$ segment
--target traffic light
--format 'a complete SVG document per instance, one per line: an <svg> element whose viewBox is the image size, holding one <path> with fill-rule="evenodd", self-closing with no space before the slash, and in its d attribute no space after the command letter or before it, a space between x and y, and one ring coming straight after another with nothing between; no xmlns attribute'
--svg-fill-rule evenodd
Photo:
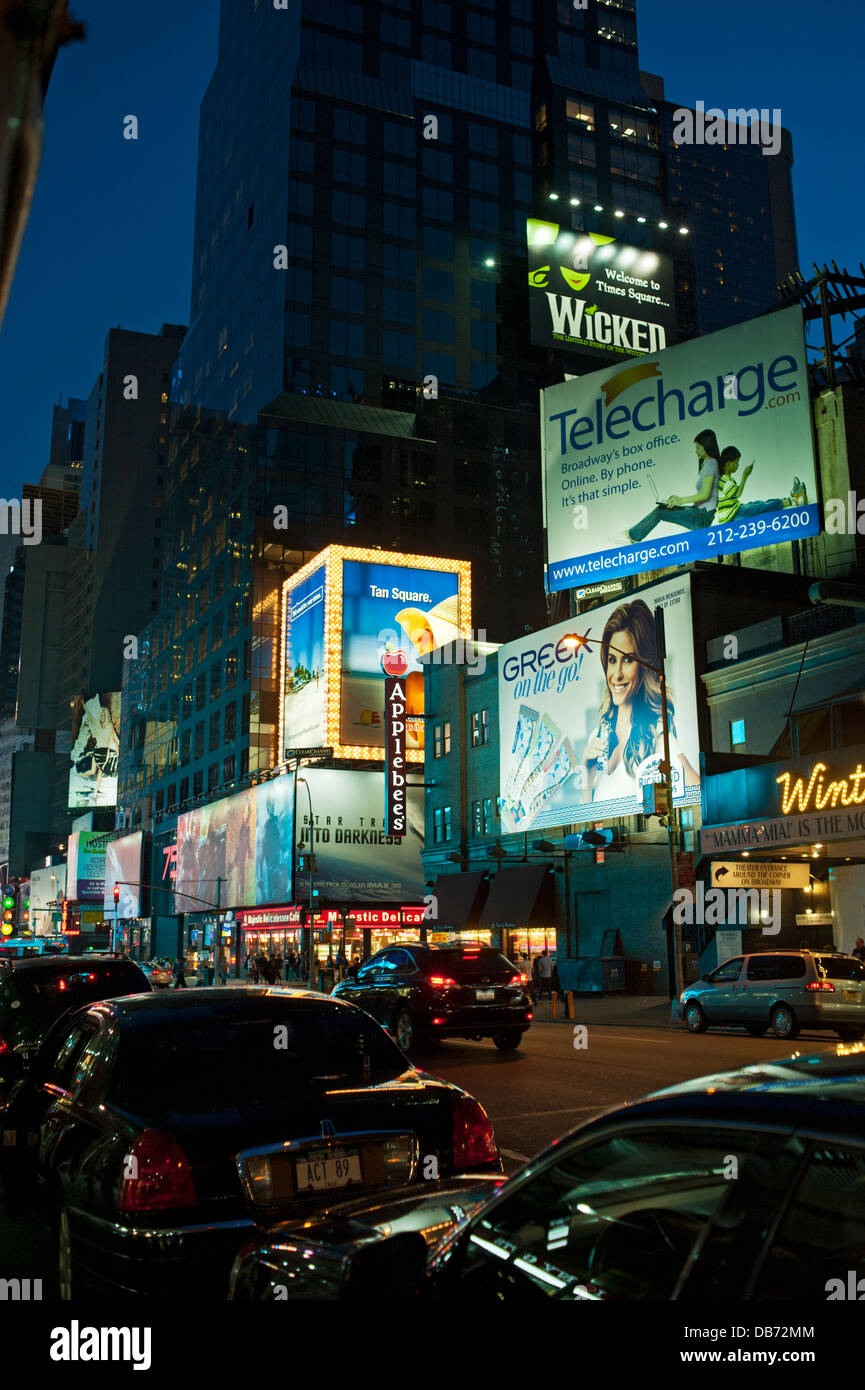
<svg viewBox="0 0 865 1390"><path fill-rule="evenodd" d="M113 897L115 905L119 903L119 884L115 882L113 889Z"/></svg>
<svg viewBox="0 0 865 1390"><path fill-rule="evenodd" d="M14 933L15 927L15 905L16 901L14 888L11 884L6 887L3 899L3 913L2 932L4 936L10 936Z"/></svg>

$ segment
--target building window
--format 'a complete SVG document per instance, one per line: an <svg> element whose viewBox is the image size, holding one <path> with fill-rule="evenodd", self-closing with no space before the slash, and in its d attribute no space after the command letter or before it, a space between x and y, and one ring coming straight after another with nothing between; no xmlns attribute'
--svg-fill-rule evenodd
<svg viewBox="0 0 865 1390"><path fill-rule="evenodd" d="M731 747L733 749L744 746L746 741L745 724L744 718L739 720L731 721L730 727Z"/></svg>
<svg viewBox="0 0 865 1390"><path fill-rule="evenodd" d="M434 809L434 843L441 843L450 839L451 835L451 806Z"/></svg>
<svg viewBox="0 0 865 1390"><path fill-rule="evenodd" d="M197 759L203 756L204 752L204 742L205 726L203 721L195 726L194 743L194 758Z"/></svg>
<svg viewBox="0 0 865 1390"><path fill-rule="evenodd" d="M471 714L471 746L475 747L483 745L489 742L490 734L490 712L488 708Z"/></svg>
<svg viewBox="0 0 865 1390"><path fill-rule="evenodd" d="M483 820L482 803L479 799L472 802L472 819L475 835L479 836L483 834Z"/></svg>
<svg viewBox="0 0 865 1390"><path fill-rule="evenodd" d="M201 796L203 792L203 772L200 770L195 772L193 778L193 799Z"/></svg>
<svg viewBox="0 0 865 1390"><path fill-rule="evenodd" d="M587 132L592 132L595 128L595 113L593 103L584 101L568 99L566 103L566 114L568 119L579 121Z"/></svg>
<svg viewBox="0 0 865 1390"><path fill-rule="evenodd" d="M483 831L484 835L488 835L492 833L494 828L493 803L492 798L484 798L483 803Z"/></svg>

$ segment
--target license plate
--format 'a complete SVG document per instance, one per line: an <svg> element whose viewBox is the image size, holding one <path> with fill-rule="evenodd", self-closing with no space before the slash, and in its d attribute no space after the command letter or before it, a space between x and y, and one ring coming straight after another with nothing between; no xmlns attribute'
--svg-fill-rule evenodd
<svg viewBox="0 0 865 1390"><path fill-rule="evenodd" d="M858 1002L860 996L858 990L844 990L844 999L848 1002Z"/></svg>
<svg viewBox="0 0 865 1390"><path fill-rule="evenodd" d="M489 1002L494 1000L495 996L495 991L491 989L476 990L476 1000L479 1002Z"/></svg>
<svg viewBox="0 0 865 1390"><path fill-rule="evenodd" d="M362 1182L362 1175L360 1157L358 1151L345 1151L337 1154L326 1152L306 1154L296 1160L296 1182L298 1192L318 1191L342 1187L352 1182Z"/></svg>

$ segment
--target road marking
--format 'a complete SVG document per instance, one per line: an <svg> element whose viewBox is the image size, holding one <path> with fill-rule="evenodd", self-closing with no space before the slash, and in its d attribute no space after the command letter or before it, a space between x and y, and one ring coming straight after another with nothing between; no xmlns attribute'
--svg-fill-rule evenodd
<svg viewBox="0 0 865 1390"><path fill-rule="evenodd" d="M529 1162L529 1156L504 1148L500 1148L500 1153L505 1157L523 1162Z"/></svg>
<svg viewBox="0 0 865 1390"><path fill-rule="evenodd" d="M587 1106L573 1107L536 1112L523 1111L517 1114L501 1116L490 1116L493 1124L518 1119L530 1119L538 1117L562 1114L570 1114L588 1111L599 1111L605 1108L603 1104Z"/></svg>

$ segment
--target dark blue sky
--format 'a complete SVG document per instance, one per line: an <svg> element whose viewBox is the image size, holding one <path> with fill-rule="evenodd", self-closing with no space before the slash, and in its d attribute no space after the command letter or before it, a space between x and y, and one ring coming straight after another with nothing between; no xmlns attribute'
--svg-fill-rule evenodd
<svg viewBox="0 0 865 1390"><path fill-rule="evenodd" d="M72 12L89 26L87 39L60 52L46 101L46 134L41 173L0 340L0 402L4 423L0 481L3 496L19 495L22 480L36 480L47 461L52 407L62 394L87 396L100 367L105 333L114 325L155 333L163 322L187 322L188 315L199 103L216 60L217 0L150 0L143 5L118 4L117 0L72 0ZM741 0L731 5L701 5L692 0L637 0L641 66L665 77L667 97L691 106L700 98L707 106L780 108L794 141L794 174L801 266L807 278L812 261L836 260L853 272L865 255L862 225L865 210L859 144L861 109L862 0L834 0L822 10L810 0ZM122 139L123 116L139 116L139 141Z"/></svg>

